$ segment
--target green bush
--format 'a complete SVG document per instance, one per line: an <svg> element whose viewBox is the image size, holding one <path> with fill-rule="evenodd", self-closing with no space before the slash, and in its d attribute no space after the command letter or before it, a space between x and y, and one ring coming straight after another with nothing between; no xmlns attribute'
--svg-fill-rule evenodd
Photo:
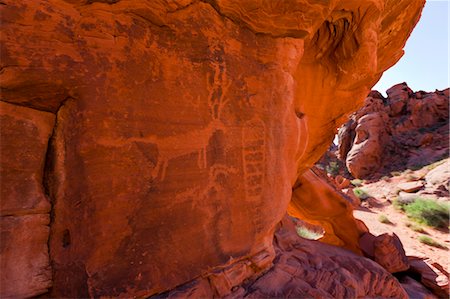
<svg viewBox="0 0 450 299"><path fill-rule="evenodd" d="M435 247L443 249L449 249L444 245L427 236L423 235L422 235L418 237L419 241L424 244Z"/></svg>
<svg viewBox="0 0 450 299"><path fill-rule="evenodd" d="M330 164L326 166L326 172L330 174L335 176L339 174L339 166L337 162L332 161L332 162L328 163Z"/></svg>
<svg viewBox="0 0 450 299"><path fill-rule="evenodd" d="M362 185L363 183L363 181L359 179L353 179L352 181L351 179L351 184L356 187L358 187Z"/></svg>
<svg viewBox="0 0 450 299"><path fill-rule="evenodd" d="M443 203L428 199L420 198L419 197L410 202L406 201L404 202L398 201L394 201L394 205L405 211L408 217L420 223L425 224L429 226L441 228L447 228L449 225L449 218L450 208L449 203Z"/></svg>
<svg viewBox="0 0 450 299"><path fill-rule="evenodd" d="M367 198L371 197L366 191L360 188L355 188L354 190L353 188L354 195L358 197L359 199L364 200L369 199Z"/></svg>

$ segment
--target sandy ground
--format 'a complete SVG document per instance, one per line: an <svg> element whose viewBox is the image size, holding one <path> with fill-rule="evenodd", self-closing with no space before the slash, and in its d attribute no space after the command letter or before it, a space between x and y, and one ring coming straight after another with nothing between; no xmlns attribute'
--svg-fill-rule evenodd
<svg viewBox="0 0 450 299"><path fill-rule="evenodd" d="M416 171L409 171L400 175L376 182L368 183L364 183L360 187L373 197L363 202L359 208L354 211L354 217L365 222L371 233L378 235L388 232L392 232L398 235L403 244L406 254L410 256L415 256L427 258L442 265L446 270L450 272L450 251L447 249L436 248L419 242L418 237L422 235L426 235L450 249L450 236L447 230L439 230L418 224L410 219L402 212L395 209L392 203L398 192L398 184L409 181L411 181L411 177L420 178L426 174L427 169L423 169ZM448 197L437 197L431 194L421 194L422 197L434 198L443 201L450 201ZM425 232L416 232L405 224L412 223L417 226L422 227ZM383 214L393 223L390 224L380 223L379 216ZM426 189L418 192L423 193Z"/></svg>

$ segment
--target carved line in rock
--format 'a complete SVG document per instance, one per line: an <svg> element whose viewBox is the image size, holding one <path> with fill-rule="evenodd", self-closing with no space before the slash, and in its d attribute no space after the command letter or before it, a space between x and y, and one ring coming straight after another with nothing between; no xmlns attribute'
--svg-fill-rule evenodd
<svg viewBox="0 0 450 299"><path fill-rule="evenodd" d="M262 231L262 219L260 219L262 214L260 197L262 196L266 178L264 172L266 165L266 136L265 138L266 131L264 122L258 118L247 122L244 126L242 132L242 143L243 147L242 152L243 165L245 188L246 202L250 203L257 212L256 215L260 217L256 217L252 220L256 232Z"/></svg>
<svg viewBox="0 0 450 299"><path fill-rule="evenodd" d="M158 149L158 156L156 164L152 172L152 176L154 180L164 181L166 176L168 165L170 160L174 159L194 153L197 153L198 157L197 163L199 168L203 169L207 167L206 154L206 150L210 139L216 131L224 130L225 126L222 120L222 114L224 107L230 100L226 98L229 88L233 82L228 79L226 72L226 66L222 58L216 58L216 61L211 62L214 72L212 76L207 75L207 85L209 90L208 99L208 103L212 120L206 126L201 129L186 132L186 133L169 136L163 136L151 135L143 137L133 137L121 140L102 138L98 140L98 143L105 146L125 146L134 143L155 144Z"/></svg>

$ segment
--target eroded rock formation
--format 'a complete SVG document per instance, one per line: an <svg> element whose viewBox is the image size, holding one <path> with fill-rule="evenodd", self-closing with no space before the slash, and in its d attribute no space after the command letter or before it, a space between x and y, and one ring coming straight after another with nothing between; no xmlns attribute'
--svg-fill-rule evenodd
<svg viewBox="0 0 450 299"><path fill-rule="evenodd" d="M276 255L272 268L257 279L249 279L243 284L234 286L228 298L359 298L363 297L400 298L408 298L405 291L397 280L378 264L370 260L338 247L325 244L320 242L303 239L296 234L295 225L287 215L281 222L274 236L274 246ZM199 279L155 298L210 298L214 296L222 297L216 290L211 288L206 279ZM227 282L232 285L234 278L245 273L244 267L240 270L230 274Z"/></svg>
<svg viewBox="0 0 450 299"><path fill-rule="evenodd" d="M403 45L419 17L425 0L394 0L335 1L299 0L290 2L219 0L204 1L188 0L159 1L103 0L47 0L43 1L3 0L0 7L2 17L0 86L2 101L2 199L1 296L30 296L42 294L52 285L50 297L144 297L167 291L200 277L216 275L205 282L224 297L244 281L269 269L275 256L273 234L291 199L292 187L302 173L313 165L326 150L336 127L345 121L348 113L355 110L381 74L401 57ZM356 296L371 296L371 289L359 288ZM401 296L405 295L398 290L390 294Z"/></svg>
<svg viewBox="0 0 450 299"><path fill-rule="evenodd" d="M361 254L358 242L361 235L367 231L364 224L361 223L353 217L353 209L351 203L351 199L347 198L335 188L333 188L333 183L327 177L325 173L316 168L312 168L300 176L294 187L291 201L288 207L289 214L300 219L306 219L309 223L320 226L324 229L324 235L321 239L322 242L346 248L356 253Z"/></svg>
<svg viewBox="0 0 450 299"><path fill-rule="evenodd" d="M390 88L387 92L388 97L384 98L380 93L373 90L366 99L364 106L354 114L350 120L339 129L339 156L346 164L348 169L354 177L361 178L386 174L391 171L422 166L443 158L448 155L449 134L448 130L449 110L449 89L434 92L412 91L404 82Z"/></svg>

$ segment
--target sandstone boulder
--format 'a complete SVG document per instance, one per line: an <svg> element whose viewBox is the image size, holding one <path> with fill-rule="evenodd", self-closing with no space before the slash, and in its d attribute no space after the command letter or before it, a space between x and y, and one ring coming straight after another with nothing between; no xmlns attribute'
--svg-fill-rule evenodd
<svg viewBox="0 0 450 299"><path fill-rule="evenodd" d="M450 159L447 159L443 164L439 165L435 168L428 172L425 177L426 184L430 187L435 188L440 188L442 185L442 188L448 191L449 190L450 180Z"/></svg>
<svg viewBox="0 0 450 299"><path fill-rule="evenodd" d="M384 267L388 272L393 273L405 271L409 268L408 258L406 257L404 249L402 244L398 236L394 233L390 234L386 233L376 237L374 241L374 261Z"/></svg>
<svg viewBox="0 0 450 299"><path fill-rule="evenodd" d="M403 170L407 168L415 169L421 166L430 164L448 156L448 150L449 136L448 132L449 104L448 89L442 91L428 92L419 91L414 93L404 82L394 86L387 91L388 97L384 98L381 94L375 91L371 92L365 101L364 106L353 115L349 121L340 128L338 133L339 141L338 150L340 159L346 163L348 169L354 177L361 178L380 177L392 171Z"/></svg>
<svg viewBox="0 0 450 299"><path fill-rule="evenodd" d="M423 188L424 185L423 182L419 181L414 181L410 182L406 182L398 184L397 187L401 190L408 193L413 193L418 191Z"/></svg>

